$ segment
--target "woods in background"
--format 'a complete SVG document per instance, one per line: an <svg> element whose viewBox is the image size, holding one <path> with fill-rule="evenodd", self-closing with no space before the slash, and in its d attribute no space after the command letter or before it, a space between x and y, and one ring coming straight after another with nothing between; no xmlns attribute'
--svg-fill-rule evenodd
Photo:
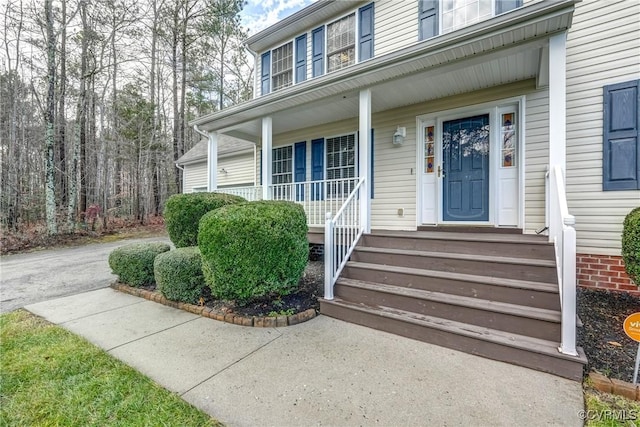
<svg viewBox="0 0 640 427"><path fill-rule="evenodd" d="M132 218L143 224L150 216L159 214L167 197L179 191L182 185L181 171L175 167L175 161L195 144L198 138L188 126L189 120L251 98L253 85L252 64L242 43L246 35L238 22L243 0L3 0L0 63L0 220L3 231L19 231L28 227L45 224L48 234L75 231L78 222L100 217L106 226L108 218Z"/></svg>

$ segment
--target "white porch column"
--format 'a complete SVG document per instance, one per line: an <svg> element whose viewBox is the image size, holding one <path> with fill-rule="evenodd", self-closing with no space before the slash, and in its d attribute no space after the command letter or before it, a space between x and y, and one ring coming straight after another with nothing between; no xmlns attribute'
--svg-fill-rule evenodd
<svg viewBox="0 0 640 427"><path fill-rule="evenodd" d="M566 171L566 34L565 32L550 37L549 42L549 162L550 168L558 164L561 168L564 174Z"/></svg>
<svg viewBox="0 0 640 427"><path fill-rule="evenodd" d="M208 145L208 190L209 192L213 191L217 189L218 147L218 132L209 132Z"/></svg>
<svg viewBox="0 0 640 427"><path fill-rule="evenodd" d="M370 150L372 121L371 120L371 93L370 89L365 89L360 91L359 96L359 143L358 147L359 157L359 176L365 178L360 199L360 210L362 225L365 233L371 233L371 228L370 219L371 215L370 202L370 193L371 171L370 167L371 159L371 154Z"/></svg>
<svg viewBox="0 0 640 427"><path fill-rule="evenodd" d="M261 169L262 177L262 182L263 200L271 200L270 186L272 183L272 117L268 116L262 118L262 165Z"/></svg>

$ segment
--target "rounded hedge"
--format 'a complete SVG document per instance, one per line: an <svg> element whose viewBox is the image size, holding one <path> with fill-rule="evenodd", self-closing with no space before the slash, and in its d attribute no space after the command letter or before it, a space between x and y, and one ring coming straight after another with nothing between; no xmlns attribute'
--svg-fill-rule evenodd
<svg viewBox="0 0 640 427"><path fill-rule="evenodd" d="M210 286L213 296L220 299L232 299L242 304L256 298L273 295L278 296L289 294L296 288L307 263L308 255L308 246L306 217L302 206L291 202L279 201L259 201L236 205L229 205L208 213L201 219L198 237L198 245L202 253L203 269L206 282Z"/></svg>
<svg viewBox="0 0 640 427"><path fill-rule="evenodd" d="M171 240L177 248L182 247L197 246L198 225L202 216L208 212L219 208L226 205L247 202L244 198L238 196L220 193L189 193L187 194L177 194L170 197L167 201L164 210L164 217L167 230Z"/></svg>
<svg viewBox="0 0 640 427"><path fill-rule="evenodd" d="M133 287L137 287L154 283L154 260L157 255L169 251L170 247L167 243L153 242L151 243L142 243L125 245L115 249L110 253L108 262L114 274L118 275L118 280Z"/></svg>
<svg viewBox="0 0 640 427"><path fill-rule="evenodd" d="M202 270L201 254L197 247L184 247L160 254L155 258L154 265L155 280L157 285L157 289L169 300L194 304L198 301L202 294L202 290L206 287Z"/></svg>
<svg viewBox="0 0 640 427"><path fill-rule="evenodd" d="M637 207L630 212L625 218L623 225L622 242L622 255L625 265L626 272L636 285L640 286L640 207Z"/></svg>

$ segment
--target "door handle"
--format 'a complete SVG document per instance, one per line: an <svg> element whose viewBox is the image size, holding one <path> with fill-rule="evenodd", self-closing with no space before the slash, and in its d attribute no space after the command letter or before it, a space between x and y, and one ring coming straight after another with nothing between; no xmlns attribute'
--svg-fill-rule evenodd
<svg viewBox="0 0 640 427"><path fill-rule="evenodd" d="M441 177L445 177L445 173L446 174L444 169L442 169L441 165L438 165L437 171L438 177L443 176Z"/></svg>

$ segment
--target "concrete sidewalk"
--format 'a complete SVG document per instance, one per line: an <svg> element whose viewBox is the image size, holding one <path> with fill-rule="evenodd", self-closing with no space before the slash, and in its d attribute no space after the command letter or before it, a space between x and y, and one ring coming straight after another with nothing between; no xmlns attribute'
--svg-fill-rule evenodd
<svg viewBox="0 0 640 427"><path fill-rule="evenodd" d="M462 353L321 316L302 324L283 328L252 328L223 323L118 292L108 288L30 305L26 309L89 340L227 425L248 426L366 425L395 426L469 425L478 426L519 425L549 425L582 426L578 412L583 409L582 384L547 374Z"/></svg>

